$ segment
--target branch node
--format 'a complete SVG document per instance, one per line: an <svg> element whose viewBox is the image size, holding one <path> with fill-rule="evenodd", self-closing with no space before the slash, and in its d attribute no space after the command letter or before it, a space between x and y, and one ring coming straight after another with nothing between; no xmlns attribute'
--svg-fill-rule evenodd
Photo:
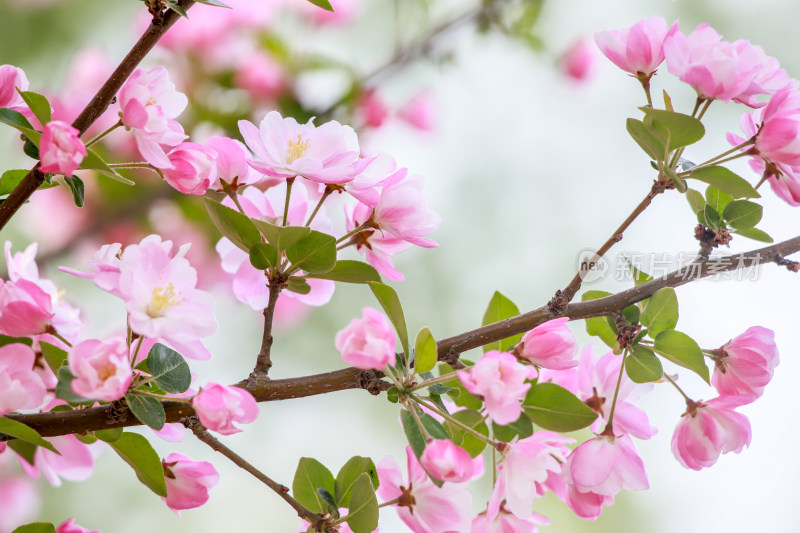
<svg viewBox="0 0 800 533"><path fill-rule="evenodd" d="M553 298L549 301L547 305L550 312L554 317L562 316L565 311L574 294L571 295L561 290L557 290Z"/></svg>
<svg viewBox="0 0 800 533"><path fill-rule="evenodd" d="M775 261L777 265L781 266L785 266L789 271L796 273L800 272L800 262L793 261L785 258L778 254Z"/></svg>

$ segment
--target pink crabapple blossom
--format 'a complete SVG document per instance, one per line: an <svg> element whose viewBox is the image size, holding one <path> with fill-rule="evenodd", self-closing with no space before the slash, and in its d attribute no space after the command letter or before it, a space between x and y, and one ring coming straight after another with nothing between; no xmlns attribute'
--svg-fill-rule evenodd
<svg viewBox="0 0 800 533"><path fill-rule="evenodd" d="M87 480L91 475L93 470L95 456L99 449L96 444L91 446L81 442L72 434L53 437L46 438L61 455L55 453L42 447L36 447L33 466L24 459L19 459L23 469L30 477L38 478L40 474L54 487L60 487L63 479L74 482Z"/></svg>
<svg viewBox="0 0 800 533"><path fill-rule="evenodd" d="M81 397L105 401L113 401L122 398L128 390L133 377L126 339L122 337L113 337L104 341L94 340L86 340L74 346L68 353L68 361L70 369L75 378L71 383L72 391Z"/></svg>
<svg viewBox="0 0 800 533"><path fill-rule="evenodd" d="M378 495L385 501L400 499L399 503L395 505L399 516L414 533L467 533L470 528L469 509L472 502L472 494L461 484L445 483L439 488L432 482L418 461L411 448L407 447L408 482L404 484L402 473L393 458L387 456L378 463L377 468L380 484L377 490Z"/></svg>
<svg viewBox="0 0 800 533"><path fill-rule="evenodd" d="M41 406L47 393L43 380L33 369L36 360L36 356L32 349L25 344L13 343L0 347L0 416L23 409L37 408Z"/></svg>
<svg viewBox="0 0 800 533"><path fill-rule="evenodd" d="M41 170L48 173L57 173L71 176L87 155L87 150L78 137L79 131L67 123L55 120L46 124L41 137L40 144Z"/></svg>
<svg viewBox="0 0 800 533"><path fill-rule="evenodd" d="M497 477L487 510L487 519L493 520L501 510L504 498L508 510L520 519L527 519L533 514L532 505L542 484L546 482L550 475L561 473L562 465L570 451L565 445L576 442L572 439L545 430L541 430L526 438L508 443L497 465Z"/></svg>
<svg viewBox="0 0 800 533"><path fill-rule="evenodd" d="M419 460L424 469L435 478L445 482L464 483L483 475L483 459L481 455L473 459L467 451L456 445L450 439L431 439L427 444Z"/></svg>
<svg viewBox="0 0 800 533"><path fill-rule="evenodd" d="M519 357L543 368L558 370L574 367L579 363L573 359L578 350L578 345L573 333L566 324L570 320L566 317L562 317L544 323L538 326L524 334L514 352Z"/></svg>
<svg viewBox="0 0 800 533"><path fill-rule="evenodd" d="M568 484L581 493L592 493L600 496L613 497L623 490L646 490L649 486L642 459L638 456L630 436L619 437L600 435L583 443L572 451L563 466Z"/></svg>
<svg viewBox="0 0 800 533"><path fill-rule="evenodd" d="M0 65L0 108L9 108L19 112L30 117L32 114L25 103L18 91L27 91L29 87L29 82L26 75L23 70L15 66L6 64L7 65Z"/></svg>
<svg viewBox="0 0 800 533"><path fill-rule="evenodd" d="M162 461L165 477L167 496L163 499L169 508L178 514L180 510L190 509L202 506L208 501L209 497L208 491L218 483L219 475L211 463L203 461L195 461L184 455L177 453L171 453L166 459Z"/></svg>
<svg viewBox="0 0 800 533"><path fill-rule="evenodd" d="M432 96L426 92L420 92L414 96L403 105L399 111L398 116L411 126L422 132L429 132L433 130L435 126L435 104Z"/></svg>
<svg viewBox="0 0 800 533"><path fill-rule="evenodd" d="M118 96L122 123L133 131L137 146L142 156L150 163L158 168L171 168L172 164L161 145L176 146L186 138L183 129L174 119L183 112L188 103L187 97L176 90L174 84L170 82L167 70L162 66L146 69L136 69L121 88Z"/></svg>
<svg viewBox="0 0 800 533"><path fill-rule="evenodd" d="M335 121L328 122L317 127L310 121L305 124L299 124L294 118L288 117L284 118L277 112L271 111L264 118L258 128L250 122L244 120L239 122L240 131L246 144L260 159L250 163L256 170L272 177L289 178L301 176L309 180L322 183L341 184L349 181L370 163L371 159L361 159L357 136L354 130Z"/></svg>
<svg viewBox="0 0 800 533"><path fill-rule="evenodd" d="M423 177L415 175L409 176L407 169L401 168L384 181L379 200L370 219L373 226L398 238L422 247L431 248L438 246L436 242L424 237L437 229L441 221L440 215L429 208L427 201L422 193L423 183Z"/></svg>
<svg viewBox="0 0 800 533"><path fill-rule="evenodd" d="M538 533L538 525L545 525L550 523L548 519L533 512L528 518L520 518L502 508L499 513L493 518L489 518L488 513L480 514L473 519L471 526L470 533Z"/></svg>
<svg viewBox="0 0 800 533"><path fill-rule="evenodd" d="M483 355L476 363L467 370L461 370L456 373L464 386L470 393L483 397L487 413L497 424L504 425L510 424L518 419L522 410L520 402L532 385L524 381L536 378L537 372L533 366L520 364L512 354L495 350L491 350Z"/></svg>
<svg viewBox="0 0 800 533"><path fill-rule="evenodd" d="M241 142L224 136L213 136L205 141L204 145L216 152L215 162L216 166L215 178L211 182L210 188L219 191L223 190L222 182L234 192L243 186L255 183L263 177L248 164L251 159L248 149Z"/></svg>
<svg viewBox="0 0 800 533"><path fill-rule="evenodd" d="M15 337L30 336L46 333L52 326L53 314L51 297L35 283L24 279L6 282L0 278L0 333Z"/></svg>
<svg viewBox="0 0 800 533"><path fill-rule="evenodd" d="M721 454L731 452L740 453L745 446L749 446L751 438L751 429L748 419L743 415L734 411L734 408L748 402L748 397L722 396L711 400L700 402L693 402L687 406L687 410L682 416L675 429L671 445L674 456L683 467L697 470L714 465Z"/></svg>
<svg viewBox="0 0 800 533"><path fill-rule="evenodd" d="M241 388L221 385L217 383L210 383L200 389L192 400L192 404L203 426L224 435L234 434L242 431L233 422L249 423L255 420L258 415L258 407L254 398L249 392Z"/></svg>
<svg viewBox="0 0 800 533"><path fill-rule="evenodd" d="M17 527L33 520L38 514L42 499L38 489L38 484L23 476L13 475L10 470L0 472L0 532L6 533L11 532Z"/></svg>
<svg viewBox="0 0 800 533"><path fill-rule="evenodd" d="M411 243L390 234L373 229L366 229L356 234L353 238L354 245L357 251L364 254L368 263L374 267L377 271L388 279L394 281L404 281L404 275L394 267L390 256L406 250L413 246ZM366 204L360 202L353 208L346 206L345 210L346 218L346 227L348 231L353 231L370 219L373 210Z"/></svg>
<svg viewBox="0 0 800 533"><path fill-rule="evenodd" d="M165 181L174 188L184 194L204 195L206 191L217 179L217 166L216 162L217 152L212 148L192 142L183 142L172 150L167 156L170 162L170 166L162 170Z"/></svg>
<svg viewBox="0 0 800 533"><path fill-rule="evenodd" d="M716 363L711 382L721 396L729 395L750 397L753 401L762 395L765 387L771 379L775 368L779 362L778 350L775 343L773 331L759 326L754 326L722 346L714 356Z"/></svg>
<svg viewBox="0 0 800 533"><path fill-rule="evenodd" d="M596 50L584 39L578 39L565 51L560 60L560 68L565 75L575 82L586 82L592 75L595 69L596 63Z"/></svg>
<svg viewBox="0 0 800 533"><path fill-rule="evenodd" d="M641 19L630 27L617 30L605 30L595 33L595 42L604 55L617 66L635 77L646 80L652 76L664 60L664 52L663 47L665 39L675 33L678 29L678 22L668 27L666 20L662 17L655 15L649 18Z"/></svg>
<svg viewBox="0 0 800 533"><path fill-rule="evenodd" d="M70 518L58 526L55 533L101 533L96 530L90 530L83 527L75 523L75 518Z"/></svg>
<svg viewBox="0 0 800 533"><path fill-rule="evenodd" d="M396 342L394 329L388 319L382 313L372 308L366 307L362 310L363 318L355 318L343 329L336 334L335 341L336 348L340 353L343 362L360 369L381 369L387 365L394 365Z"/></svg>

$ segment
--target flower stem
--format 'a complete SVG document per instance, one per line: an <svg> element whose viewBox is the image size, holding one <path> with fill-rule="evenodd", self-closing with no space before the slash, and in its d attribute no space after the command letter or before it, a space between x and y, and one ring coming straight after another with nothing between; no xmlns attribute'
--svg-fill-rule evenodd
<svg viewBox="0 0 800 533"><path fill-rule="evenodd" d="M224 192L233 202L241 214L246 215L238 199L238 194L230 185L223 181L220 181Z"/></svg>
<svg viewBox="0 0 800 533"><path fill-rule="evenodd" d="M674 386L679 393L683 396L687 403L688 404L694 403L681 388L676 382L665 373L664 372L663 377Z"/></svg>
<svg viewBox="0 0 800 533"><path fill-rule="evenodd" d="M336 244L338 244L350 237L351 237L364 230L370 227L370 223L364 223L357 227L353 230L343 236L336 241Z"/></svg>
<svg viewBox="0 0 800 533"><path fill-rule="evenodd" d="M413 392L436 384L443 383L448 381L452 381L459 380L455 373L449 373L444 375L424 381L412 387L407 389L407 392Z"/></svg>
<svg viewBox="0 0 800 533"><path fill-rule="evenodd" d="M287 226L289 206L290 204L290 199L292 187L296 178L297 177L287 178L287 187L284 208L283 218L282 225Z"/></svg>
<svg viewBox="0 0 800 533"><path fill-rule="evenodd" d="M426 402L421 398L415 395L411 395L410 397L419 404L434 412L448 421L490 445L497 450L498 443L461 422L446 412L440 409L434 404Z"/></svg>
<svg viewBox="0 0 800 533"><path fill-rule="evenodd" d="M326 187L325 191L317 204L314 210L307 221L306 220L305 226L309 226L319 211L322 205L327 198L331 195L333 191L330 187Z"/></svg>
<svg viewBox="0 0 800 533"><path fill-rule="evenodd" d="M122 119L115 124L106 130L87 142L84 146L87 148L91 147L102 139L107 135L119 127L123 125Z"/></svg>
<svg viewBox="0 0 800 533"><path fill-rule="evenodd" d="M620 370L617 381L607 424L603 432L605 434L613 435L613 420L619 392L624 371L624 363L629 351L626 349L623 353L622 359L620 365Z"/></svg>

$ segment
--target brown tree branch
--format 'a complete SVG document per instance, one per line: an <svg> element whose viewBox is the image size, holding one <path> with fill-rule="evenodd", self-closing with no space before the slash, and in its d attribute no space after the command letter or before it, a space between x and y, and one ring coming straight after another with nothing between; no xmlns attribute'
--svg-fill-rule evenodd
<svg viewBox="0 0 800 533"><path fill-rule="evenodd" d="M167 11L159 16L155 17L148 28L89 103L74 121L73 126L83 134L106 110L125 81L139 64L171 26L178 20L179 16L175 11ZM39 163L34 167L0 205L0 231L44 181L45 175L39 171ZM184 10L188 10L194 4L194 0L180 0L179 4Z"/></svg>
<svg viewBox="0 0 800 533"><path fill-rule="evenodd" d="M271 348L274 340L272 335L273 321L275 309L282 287L282 280L270 279L268 285L269 294L268 303L263 312L264 318L264 324L261 347L253 373L251 375L252 380L262 379L266 378L272 365L271 358Z"/></svg>
<svg viewBox="0 0 800 533"><path fill-rule="evenodd" d="M441 340L438 344L438 360L456 363L461 353L529 330L562 315L574 320L612 314L649 297L662 288L677 287L717 274L748 268L768 263L785 264L786 256L800 251L800 236L783 242L748 252L688 265L662 277L604 298L570 304L558 315L547 305L520 315ZM377 372L349 368L316 375L276 380L266 380L252 385L246 380L236 384L252 393L258 402L276 401L318 395L346 389L367 389L372 395L389 388L390 384L381 380L382 375ZM106 405L89 409L6 416L30 426L44 436L51 436L141 425L134 416L116 406ZM190 404L163 401L169 423L194 414Z"/></svg>

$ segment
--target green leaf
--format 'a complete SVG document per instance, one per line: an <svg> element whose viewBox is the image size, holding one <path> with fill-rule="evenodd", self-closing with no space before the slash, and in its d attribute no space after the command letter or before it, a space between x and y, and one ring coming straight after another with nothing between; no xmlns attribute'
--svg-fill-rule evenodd
<svg viewBox="0 0 800 533"><path fill-rule="evenodd" d="M55 533L56 529L54 525L50 523L33 523L21 526L14 529L12 533Z"/></svg>
<svg viewBox="0 0 800 533"><path fill-rule="evenodd" d="M534 424L546 429L557 432L565 432L574 431L588 426L598 417L595 412L569 391L557 385L549 383L539 383L532 385L523 402L523 408Z"/></svg>
<svg viewBox="0 0 800 533"><path fill-rule="evenodd" d="M160 343L156 343L151 349L148 354L147 361L149 371L153 378L153 381L164 391L170 393L182 393L187 391L191 384L191 372L189 366L181 354L174 350Z"/></svg>
<svg viewBox="0 0 800 533"><path fill-rule="evenodd" d="M65 176L65 181L71 191L73 196L73 200L76 206L80 208L84 206L84 184L82 180L77 176Z"/></svg>
<svg viewBox="0 0 800 533"><path fill-rule="evenodd" d="M763 213L763 209L760 205L744 200L736 200L727 205L723 213L723 216L730 226L737 230L747 230L752 228L761 220Z"/></svg>
<svg viewBox="0 0 800 533"><path fill-rule="evenodd" d="M658 161L663 159L664 149L663 142L659 141L653 134L648 131L643 122L632 118L628 118L626 124L626 128L629 134L652 160Z"/></svg>
<svg viewBox="0 0 800 533"><path fill-rule="evenodd" d="M327 505L317 491L318 488L323 488L333 495L335 492L335 481L333 475L328 468L314 458L302 457L299 462L294 478L292 486L292 495L297 501L313 512L318 513L323 513L327 512Z"/></svg>
<svg viewBox="0 0 800 533"><path fill-rule="evenodd" d="M30 171L21 169L19 170L9 170L3 173L0 179L0 196L10 194L25 177Z"/></svg>
<svg viewBox="0 0 800 533"><path fill-rule="evenodd" d="M253 221L251 219L237 211L206 198L205 202L210 218L217 229L235 245L247 253L257 243L261 242L261 236Z"/></svg>
<svg viewBox="0 0 800 533"><path fill-rule="evenodd" d="M317 492L324 502L328 504L328 509L331 510L337 508L335 500L332 494L327 491L326 489L322 488L317 488Z"/></svg>
<svg viewBox="0 0 800 533"><path fill-rule="evenodd" d="M291 262L293 267L300 267L305 271L311 273L324 273L329 271L335 266L337 253L336 246L336 239L332 236L316 231L312 230L310 234L295 243L286 249L286 255Z"/></svg>
<svg viewBox="0 0 800 533"><path fill-rule="evenodd" d="M24 134L38 147L41 136L41 133L35 130L27 118L17 111L7 108L0 108L0 123L4 123L13 127Z"/></svg>
<svg viewBox="0 0 800 533"><path fill-rule="evenodd" d="M671 98L665 89L664 91L663 89L663 94L664 106L666 110L670 112L674 111L674 110Z"/></svg>
<svg viewBox="0 0 800 533"><path fill-rule="evenodd" d="M303 226L301 227L289 226L284 227L276 225L257 219L252 219L253 222L264 237L279 253L307 236L311 233L311 228Z"/></svg>
<svg viewBox="0 0 800 533"><path fill-rule="evenodd" d="M509 299L499 292L497 290L491 298L483 317L482 326L494 323L520 314L518 307ZM493 350L505 351L512 348L518 343L522 336L520 333L511 337L482 346L484 353Z"/></svg>
<svg viewBox="0 0 800 533"><path fill-rule="evenodd" d="M456 424L446 420L445 423L451 433L453 443L461 447L470 454L473 458L478 456L484 450L487 445L486 441L468 432ZM489 429L482 416L477 410L465 409L451 414L451 416L464 425L487 437L489 436Z"/></svg>
<svg viewBox="0 0 800 533"><path fill-rule="evenodd" d="M691 209L693 213L703 210L706 202L702 194L697 191L693 189L687 189L686 194L686 198L689 203Z"/></svg>
<svg viewBox="0 0 800 533"><path fill-rule="evenodd" d="M167 8L177 13L181 16L188 19L188 15L184 9L178 4L171 1L165 1L164 4Z"/></svg>
<svg viewBox="0 0 800 533"><path fill-rule="evenodd" d="M118 173L118 171L111 167L100 157L98 153L91 148L87 148L87 155L83 160L78 168L79 169L88 169L93 170L107 177L109 177L121 183L132 186L136 183Z"/></svg>
<svg viewBox="0 0 800 533"><path fill-rule="evenodd" d="M453 381L447 381L445 384L458 391L457 397L451 394L456 405L470 409L481 409L484 403L476 396L467 391L455 373L454 369L445 363L443 363L438 365L439 373L441 375L452 374ZM461 362L465 362L463 358Z"/></svg>
<svg viewBox="0 0 800 533"><path fill-rule="evenodd" d="M687 177L698 180L713 186L735 198L759 198L760 194L752 187L748 181L726 168L719 166L695 168Z"/></svg>
<svg viewBox="0 0 800 533"><path fill-rule="evenodd" d="M154 493L163 497L167 496L164 474L164 468L158 455L144 436L134 433L124 433L119 439L113 442L109 442L109 446L127 463L132 467L138 479Z"/></svg>
<svg viewBox="0 0 800 533"><path fill-rule="evenodd" d="M727 205L734 199L732 195L728 194L713 186L708 186L705 194L707 203L718 213L722 213Z"/></svg>
<svg viewBox="0 0 800 533"><path fill-rule="evenodd" d="M277 266L278 262L277 252L273 246L267 243L260 242L255 244L250 248L249 255L251 264L258 270L265 270Z"/></svg>
<svg viewBox="0 0 800 533"><path fill-rule="evenodd" d="M653 276L652 276L641 270L637 268L626 258L626 262L628 267L633 275L634 285L638 286L653 280Z"/></svg>
<svg viewBox="0 0 800 533"><path fill-rule="evenodd" d="M630 379L636 383L646 383L656 381L662 377L663 373L663 369L660 361L652 350L644 346L636 344L632 347L631 352L625 359L625 370Z"/></svg>
<svg viewBox="0 0 800 533"><path fill-rule="evenodd" d="M718 212L710 205L706 203L703 213L703 219L705 223L705 226L714 231L717 231L721 228L722 220Z"/></svg>
<svg viewBox="0 0 800 533"><path fill-rule="evenodd" d="M311 287L303 277L292 276L288 279L287 284L287 289L292 292L300 294L307 294L311 292Z"/></svg>
<svg viewBox="0 0 800 533"><path fill-rule="evenodd" d="M650 337L654 337L661 331L674 329L677 324L679 315L678 301L674 289L670 288L663 288L656 292L650 299L641 316L641 323L648 329Z"/></svg>
<svg viewBox="0 0 800 533"><path fill-rule="evenodd" d="M700 121L688 115L680 113L646 107L639 108L645 113L644 125L653 135L663 143L668 142L667 151L671 152L677 148L690 145L700 140L705 135L705 128Z"/></svg>
<svg viewBox="0 0 800 533"><path fill-rule="evenodd" d="M44 125L52 120L52 108L46 97L40 94L30 91L21 91L17 90L27 105L37 118L42 125Z"/></svg>
<svg viewBox="0 0 800 533"><path fill-rule="evenodd" d="M199 3L219 7L227 8L231 9L231 7L217 0L195 0Z"/></svg>
<svg viewBox="0 0 800 533"><path fill-rule="evenodd" d="M495 438L503 442L509 442L515 437L519 437L519 439L523 439L533 434L533 427L530 418L524 413L522 413L518 420L507 425L499 425L492 421L492 432Z"/></svg>
<svg viewBox="0 0 800 533"><path fill-rule="evenodd" d="M32 339L27 337L12 337L5 335L0 334L0 347L5 346L11 344L17 344L15 343L24 344L30 347L32 346Z"/></svg>
<svg viewBox="0 0 800 533"><path fill-rule="evenodd" d="M152 428L158 430L162 429L166 420L166 415L163 407L158 399L148 396L139 395L133 392L123 395L128 404L130 410L139 421Z"/></svg>
<svg viewBox="0 0 800 533"><path fill-rule="evenodd" d="M709 372L704 360L702 352L700 348L696 342L686 334L672 330L666 330L657 335L654 341L654 351L663 357L678 365L693 371L709 383Z"/></svg>
<svg viewBox="0 0 800 533"><path fill-rule="evenodd" d="M366 473L369 477L374 488L378 488L379 480L374 462L369 457L354 456L347 461L338 472L335 481L335 499L337 507L348 507L353 489L357 479L362 475Z"/></svg>
<svg viewBox="0 0 800 533"><path fill-rule="evenodd" d="M325 273L320 273L310 274L305 277L309 278L324 279L347 283L357 283L361 284L371 282L381 282L380 274L370 265L359 261L349 260L338 260L333 268L329 271Z"/></svg>
<svg viewBox="0 0 800 533"><path fill-rule="evenodd" d="M735 233L744 237L752 239L761 242L770 243L774 242L773 238L763 231L756 228L752 228L748 229L740 230L735 231Z"/></svg>
<svg viewBox="0 0 800 533"><path fill-rule="evenodd" d="M592 317L585 319L585 326L588 334L599 337L605 344L612 348L617 347L617 333L615 329L611 327L605 317ZM581 298L582 302L606 297L612 295L604 291L591 290L584 293Z"/></svg>
<svg viewBox="0 0 800 533"><path fill-rule="evenodd" d="M79 403L92 403L93 400L81 397L72 391L71 382L76 378L71 372L68 366L62 366L58 371L57 375L58 379L55 394L57 398L72 404Z"/></svg>
<svg viewBox="0 0 800 533"><path fill-rule="evenodd" d="M400 413L401 422L409 444L417 457L418 458L421 456L426 446L426 439L422 431L413 414L409 411L404 409Z"/></svg>
<svg viewBox="0 0 800 533"><path fill-rule="evenodd" d="M679 177L676 173L674 169L665 164L661 166L660 170L675 186L676 190L684 194L688 189L688 188L684 180Z"/></svg>
<svg viewBox="0 0 800 533"><path fill-rule="evenodd" d="M436 366L437 360L437 346L429 327L424 327L418 333L416 337L414 355L415 353L415 371L419 373L423 372L427 372L431 370Z"/></svg>
<svg viewBox="0 0 800 533"><path fill-rule="evenodd" d="M54 374L58 375L60 369L64 364L67 358L67 352L47 342L40 341L40 347L43 357Z"/></svg>
<svg viewBox="0 0 800 533"><path fill-rule="evenodd" d="M45 448L59 455L61 455L53 446L50 442L46 441L36 430L18 421L7 418L0 417L0 434L8 435L37 446Z"/></svg>
<svg viewBox="0 0 800 533"><path fill-rule="evenodd" d="M406 357L409 357L409 348L407 327L402 307L396 292L392 287L378 282L367 282L373 293L395 328L397 332Z"/></svg>
<svg viewBox="0 0 800 533"><path fill-rule="evenodd" d="M330 0L308 0L310 3L314 5L330 12L334 12L334 10L332 6L329 1Z"/></svg>
<svg viewBox="0 0 800 533"><path fill-rule="evenodd" d="M371 533L378 527L379 509L377 500L371 478L368 474L362 473L357 479L354 485L346 519L346 521L353 533Z"/></svg>
<svg viewBox="0 0 800 533"><path fill-rule="evenodd" d="M95 431L94 433L97 439L110 443L118 441L123 435L123 428L111 428L113 429L99 430Z"/></svg>
<svg viewBox="0 0 800 533"><path fill-rule="evenodd" d="M443 440L450 439L450 434L447 429L429 414L420 411L418 414L423 425L428 434L434 439Z"/></svg>
<svg viewBox="0 0 800 533"><path fill-rule="evenodd" d="M17 455L31 465L34 465L35 461L35 454L38 447L25 441L15 439L7 442L8 447L12 449Z"/></svg>

